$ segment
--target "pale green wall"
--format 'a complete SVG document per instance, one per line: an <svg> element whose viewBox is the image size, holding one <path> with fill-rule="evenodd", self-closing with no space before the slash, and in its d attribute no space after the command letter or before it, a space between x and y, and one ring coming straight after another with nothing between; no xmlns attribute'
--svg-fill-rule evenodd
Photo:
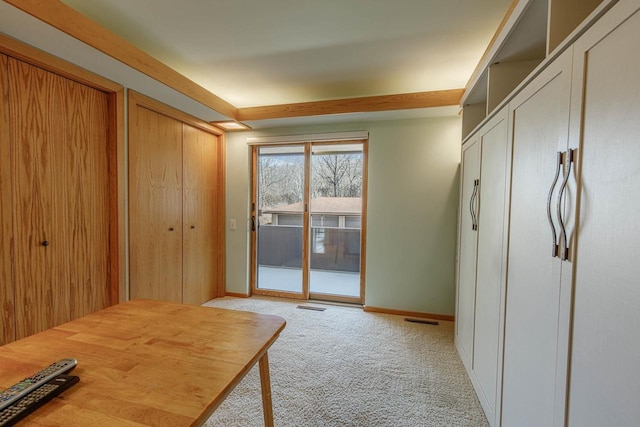
<svg viewBox="0 0 640 427"><path fill-rule="evenodd" d="M227 134L227 292L248 293L248 227L249 151L245 139L251 136L288 135L359 130L369 131L369 157L367 259L365 304L372 307L453 315L455 310L455 258L461 123L459 117L368 122L289 128ZM231 217L237 220L238 228L234 231L228 230Z"/></svg>

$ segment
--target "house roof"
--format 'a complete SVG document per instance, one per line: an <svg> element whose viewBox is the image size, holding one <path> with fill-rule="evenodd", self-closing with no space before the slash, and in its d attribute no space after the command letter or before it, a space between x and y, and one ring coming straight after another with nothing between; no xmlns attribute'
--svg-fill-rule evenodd
<svg viewBox="0 0 640 427"><path fill-rule="evenodd" d="M362 198L358 197L319 197L311 200L311 212L314 214L352 215L361 215L362 207ZM262 210L263 213L273 213L277 214L296 213L302 213L303 209L303 202L296 203Z"/></svg>

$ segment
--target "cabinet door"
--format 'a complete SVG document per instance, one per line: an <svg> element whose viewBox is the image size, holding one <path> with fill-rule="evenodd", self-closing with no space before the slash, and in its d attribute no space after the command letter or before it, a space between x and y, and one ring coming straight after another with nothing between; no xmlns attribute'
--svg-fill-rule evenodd
<svg viewBox="0 0 640 427"><path fill-rule="evenodd" d="M109 304L108 279L109 247L108 232L109 228L107 130L107 96L103 93L15 59L9 59L10 113L11 144L13 151L13 176L16 319L17 339L32 334L105 307Z"/></svg>
<svg viewBox="0 0 640 427"><path fill-rule="evenodd" d="M569 426L637 426L640 419L640 366L639 362L640 336L638 329L640 322L640 222L637 217L640 210L640 84L638 78L640 67L640 53L635 46L640 39L640 1L621 1L577 43L574 70L575 101L572 105L578 120L582 114L582 133L579 125L572 128L572 144L579 147L581 166L579 200L579 224L575 251L574 300L568 422Z"/></svg>
<svg viewBox="0 0 640 427"><path fill-rule="evenodd" d="M508 129L507 111L504 110L487 123L480 131L481 164L480 169L478 225L478 236L475 301L474 340L472 369L478 396L491 425L495 425L499 360L500 350L500 324L502 319L503 303L503 284L506 279L505 270L506 228L505 224L508 175Z"/></svg>
<svg viewBox="0 0 640 427"><path fill-rule="evenodd" d="M63 268L56 268L58 286L70 286L70 298L68 310L72 319L92 313L109 305L108 271L109 253L109 169L107 148L108 132L108 105L107 94L70 80L65 80L65 104L66 130L65 143L54 148L54 167L53 210L57 213L54 225L60 244L53 253L53 264Z"/></svg>
<svg viewBox="0 0 640 427"><path fill-rule="evenodd" d="M477 198L479 171L480 144L477 138L468 142L463 146L462 157L462 163L459 242L458 257L458 273L456 323L456 335L458 347L461 357L468 371L470 371L473 352L473 336L475 312L475 294L476 270L477 236L475 214L477 210L478 204L474 202Z"/></svg>
<svg viewBox="0 0 640 427"><path fill-rule="evenodd" d="M12 219L11 158L9 122L9 109L8 60L6 56L0 54L0 314L1 318L0 335L0 346L15 339L15 321L14 286L12 268L13 254L11 248L13 229Z"/></svg>
<svg viewBox="0 0 640 427"><path fill-rule="evenodd" d="M547 197L557 169L557 152L566 150L569 120L571 51L567 51L552 64L519 95L511 103L513 149L510 224L503 373L502 408L502 422L503 426L548 426L553 424L557 388L563 389L556 381L558 374L565 381L560 371L567 368L562 352L566 344L558 342L559 326L561 261L552 255L552 238L547 216ZM555 202L557 190L552 196Z"/></svg>
<svg viewBox="0 0 640 427"><path fill-rule="evenodd" d="M130 278L130 295L131 299L144 298L182 302L182 122L173 119L140 106L135 106L134 114L130 114L131 137L129 145Z"/></svg>
<svg viewBox="0 0 640 427"><path fill-rule="evenodd" d="M183 281L183 302L191 304L201 304L211 299L215 298L217 289L217 250L218 194L218 173L217 169L218 137L214 135L183 123L184 191L184 202Z"/></svg>

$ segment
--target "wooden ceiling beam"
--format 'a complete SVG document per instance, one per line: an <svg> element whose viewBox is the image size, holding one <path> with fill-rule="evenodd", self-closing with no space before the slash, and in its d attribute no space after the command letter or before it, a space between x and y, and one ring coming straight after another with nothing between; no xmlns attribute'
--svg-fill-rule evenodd
<svg viewBox="0 0 640 427"><path fill-rule="evenodd" d="M236 117L237 121L249 121L270 119L339 114L412 109L459 105L464 89L445 90L391 95L310 102L254 107L239 108Z"/></svg>
<svg viewBox="0 0 640 427"><path fill-rule="evenodd" d="M67 5L58 0L3 0L6 2L113 58L170 87L190 98L226 116L234 118L237 111L236 107L207 90L158 60L83 15Z"/></svg>

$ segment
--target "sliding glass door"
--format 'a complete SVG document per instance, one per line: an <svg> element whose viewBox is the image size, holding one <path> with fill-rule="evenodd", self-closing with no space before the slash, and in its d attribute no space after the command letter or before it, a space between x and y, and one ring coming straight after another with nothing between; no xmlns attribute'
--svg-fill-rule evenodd
<svg viewBox="0 0 640 427"><path fill-rule="evenodd" d="M256 282L256 289L270 291L270 293L282 293L302 296L303 290L304 231L305 215L304 209L305 191L305 146L269 147L257 147L256 181L258 214L252 220L252 226L256 232L256 255L257 259Z"/></svg>
<svg viewBox="0 0 640 427"><path fill-rule="evenodd" d="M325 144L311 146L311 181L310 214L311 218L309 290L311 294L324 298L334 295L342 297L360 298L361 226L362 220L363 158L362 144Z"/></svg>
<svg viewBox="0 0 640 427"><path fill-rule="evenodd" d="M252 147L252 245L251 280L253 293L267 295L306 298L362 303L363 299L364 268L363 239L366 220L366 141L325 143L315 142L284 145L259 145Z"/></svg>

